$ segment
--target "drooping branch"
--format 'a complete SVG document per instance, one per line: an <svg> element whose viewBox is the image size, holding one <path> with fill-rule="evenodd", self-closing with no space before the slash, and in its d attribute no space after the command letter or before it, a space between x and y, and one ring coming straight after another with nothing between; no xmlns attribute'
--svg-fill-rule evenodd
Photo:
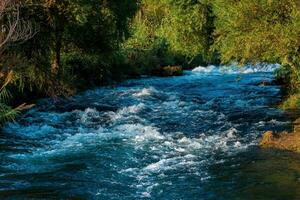
<svg viewBox="0 0 300 200"><path fill-rule="evenodd" d="M14 42L21 41L25 41L31 38L32 38L35 33L33 29L32 23L30 21L26 21L20 18L20 9L21 5L19 1L17 0L1 0L0 3L0 49L4 48L7 44Z"/></svg>
<svg viewBox="0 0 300 200"><path fill-rule="evenodd" d="M0 0L0 83L3 84L9 75L12 74L12 69L14 65L11 62L9 65L2 62L8 57L13 56L6 52L8 45L15 42L24 41L28 40L34 36L37 31L33 27L32 23L21 18L20 10L22 5L19 0Z"/></svg>
<svg viewBox="0 0 300 200"><path fill-rule="evenodd" d="M6 9L7 8L12 4L12 0L1 0L0 5L0 14L2 14Z"/></svg>

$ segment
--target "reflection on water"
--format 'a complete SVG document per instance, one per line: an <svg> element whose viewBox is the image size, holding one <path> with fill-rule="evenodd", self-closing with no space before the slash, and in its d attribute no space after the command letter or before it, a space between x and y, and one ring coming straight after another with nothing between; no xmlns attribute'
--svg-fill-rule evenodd
<svg viewBox="0 0 300 200"><path fill-rule="evenodd" d="M90 90L71 98L58 100L43 100L16 123L7 124L0 135L0 197L13 199L36 198L127 199L291 199L296 198L299 181L298 172L298 155L260 150L256 147L258 138L265 130L289 130L290 121L283 112L272 106L280 101L280 88L271 84L274 70L277 65L267 65L262 67L250 66L240 69L234 66L222 67L197 68L192 71L187 71L183 77L155 78L128 81L116 87L107 87Z"/></svg>
<svg viewBox="0 0 300 200"><path fill-rule="evenodd" d="M259 199L268 200L281 199L279 200L299 199L300 191L300 155L295 153L270 150L261 150L256 148L252 148L251 151L241 153L227 161L222 166L216 165L210 169L211 173L215 175L215 181L223 184L216 188L217 185L208 185L207 189L213 188L213 193L215 193L222 197L221 199ZM221 172L220 169L224 169Z"/></svg>

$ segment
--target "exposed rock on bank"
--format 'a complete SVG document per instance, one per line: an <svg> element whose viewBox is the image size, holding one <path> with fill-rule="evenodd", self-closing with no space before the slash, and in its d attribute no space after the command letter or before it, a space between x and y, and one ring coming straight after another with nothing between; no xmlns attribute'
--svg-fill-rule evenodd
<svg viewBox="0 0 300 200"><path fill-rule="evenodd" d="M183 70L181 66L167 66L163 67L157 68L152 71L152 75L157 76L163 77L172 76L181 76L183 74Z"/></svg>
<svg viewBox="0 0 300 200"><path fill-rule="evenodd" d="M279 133L278 134L271 131L267 131L269 132L264 133L262 138L260 142L260 146L263 148L273 148L278 149L291 151L295 151L300 152L300 132L296 132L290 133L287 132Z"/></svg>
<svg viewBox="0 0 300 200"><path fill-rule="evenodd" d="M295 110L287 112L291 119L295 119L293 121L293 132L289 133L290 132L275 133L271 131L268 131L264 133L260 142L260 146L263 148L271 148L283 150L294 151L300 152L300 110Z"/></svg>

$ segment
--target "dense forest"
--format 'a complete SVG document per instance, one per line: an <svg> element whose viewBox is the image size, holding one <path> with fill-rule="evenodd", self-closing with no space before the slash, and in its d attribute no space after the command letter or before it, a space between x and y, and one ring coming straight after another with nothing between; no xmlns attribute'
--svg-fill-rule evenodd
<svg viewBox="0 0 300 200"><path fill-rule="evenodd" d="M286 108L296 108L300 103L300 1L296 0L144 0L137 1L126 0L0 0L0 119L1 123L14 119L19 112L32 106L23 102L32 103L33 99L49 96L68 96L90 87L111 84L125 79L153 73L162 67L169 66L181 66L186 69L200 65L204 65L236 62L241 64L254 63L278 63L282 65L276 75L286 87L289 98L282 105Z"/></svg>

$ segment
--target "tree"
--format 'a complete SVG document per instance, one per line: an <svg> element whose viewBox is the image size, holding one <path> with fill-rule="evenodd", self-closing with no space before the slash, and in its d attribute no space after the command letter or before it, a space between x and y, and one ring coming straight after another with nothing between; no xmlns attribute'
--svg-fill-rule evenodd
<svg viewBox="0 0 300 200"><path fill-rule="evenodd" d="M33 30L30 22L22 20L20 17L20 6L21 6L19 2L15 0L1 0L0 5L0 20L1 24L0 29L1 27L0 38L0 49L3 49L5 45L9 44L10 42L14 42L22 40L22 41L30 39L34 34L33 35Z"/></svg>
<svg viewBox="0 0 300 200"><path fill-rule="evenodd" d="M117 0L113 1L101 0L24 0L28 5L32 5L31 10L27 11L29 17L39 22L41 29L39 36L39 43L48 43L38 48L45 48L49 47L49 51L47 53L51 60L51 67L54 75L61 75L62 69L62 57L65 52L75 52L75 51L83 53L89 52L101 54L105 52L110 53L118 48L120 41L124 40L128 35L128 26L129 20L135 13L137 6L135 1L131 0Z"/></svg>
<svg viewBox="0 0 300 200"><path fill-rule="evenodd" d="M295 73L299 70L300 36L300 17L299 0L235 0L214 0L214 12L216 16L215 47L220 51L222 60L224 62L228 62L235 61L243 63L252 62L279 62L283 64L287 64L293 69Z"/></svg>
<svg viewBox="0 0 300 200"><path fill-rule="evenodd" d="M172 54L182 58L179 60L186 60L190 62L194 60L194 58L201 58L202 62L206 63L210 62L212 55L210 48L213 43L212 33L214 30L214 19L212 11L212 6L210 2L206 0L164 0L160 1L156 0L141 0L139 11L133 21L132 27L133 37L125 44L130 48L138 48L143 49L149 52L157 52L157 57L163 60L171 60L169 55ZM161 58L162 50L165 55L164 58Z"/></svg>
<svg viewBox="0 0 300 200"><path fill-rule="evenodd" d="M13 69L9 64L1 65L1 61L10 56L5 51L10 44L20 41L25 41L33 37L35 32L30 21L23 20L20 16L20 9L21 5L20 1L14 0L2 0L0 3L0 79L5 79L5 76Z"/></svg>
<svg viewBox="0 0 300 200"><path fill-rule="evenodd" d="M202 55L206 61L210 61L210 46L213 44L212 33L214 30L214 19L212 11L212 7L209 1L203 0L192 1L180 0L165 0L164 3L168 5L169 11L164 21L164 25L162 26L161 31L170 43L172 49L185 55L190 58L200 55Z"/></svg>
<svg viewBox="0 0 300 200"><path fill-rule="evenodd" d="M0 92L0 124L10 120L13 120L20 111L27 108L31 107L31 105L22 104L14 109L6 104L11 96L9 92L6 87L13 79L13 67L8 65L1 64L4 59L9 57L5 51L7 47L12 43L19 41L25 41L31 38L34 34L31 23L20 18L20 2L15 0L3 0L0 2L0 79L1 83Z"/></svg>
<svg viewBox="0 0 300 200"><path fill-rule="evenodd" d="M2 0L0 3L0 62L8 55L5 51L8 46L13 43L20 41L25 41L29 39L33 36L35 32L33 30L32 25L29 21L23 20L20 16L20 11L21 3L16 0ZM7 65L0 65L0 79L5 79L5 76L9 74L12 70L11 66Z"/></svg>

